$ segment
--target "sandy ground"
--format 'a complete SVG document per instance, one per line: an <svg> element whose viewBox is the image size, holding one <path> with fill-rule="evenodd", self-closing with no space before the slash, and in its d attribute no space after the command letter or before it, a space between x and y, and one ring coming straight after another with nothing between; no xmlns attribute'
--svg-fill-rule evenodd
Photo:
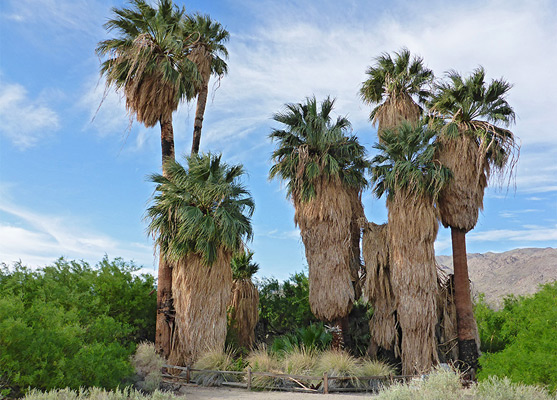
<svg viewBox="0 0 557 400"><path fill-rule="evenodd" d="M218 388L200 387L193 385L185 385L180 390L180 394L185 395L186 400L232 399L237 400L331 400L359 400L370 399L374 396L368 393L332 394L320 394L289 392L251 391L240 388Z"/></svg>

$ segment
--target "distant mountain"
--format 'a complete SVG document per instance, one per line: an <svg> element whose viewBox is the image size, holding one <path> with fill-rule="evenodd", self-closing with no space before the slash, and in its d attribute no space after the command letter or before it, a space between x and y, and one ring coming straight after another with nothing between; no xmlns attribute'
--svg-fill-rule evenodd
<svg viewBox="0 0 557 400"><path fill-rule="evenodd" d="M522 248L500 253L489 252L484 254L474 253L468 254L469 275L472 283L473 296L484 292L486 301L491 305L498 308L502 305L503 298L508 294L525 295L535 293L540 285L557 280L557 249L551 248ZM453 273L453 263L452 256L438 256L437 261L443 270L448 273Z"/></svg>

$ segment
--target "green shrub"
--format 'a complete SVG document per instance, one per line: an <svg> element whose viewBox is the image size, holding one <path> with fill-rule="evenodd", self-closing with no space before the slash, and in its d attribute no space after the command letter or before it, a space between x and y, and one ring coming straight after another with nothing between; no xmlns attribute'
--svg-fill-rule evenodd
<svg viewBox="0 0 557 400"><path fill-rule="evenodd" d="M122 390L118 389L111 391L98 388L92 388L88 390L84 389L80 389L76 391L67 388L63 389L54 390L47 392L42 392L35 389L29 391L24 398L24 400L174 400L179 398L171 393L156 391L150 395L146 395L138 391L127 388Z"/></svg>
<svg viewBox="0 0 557 400"><path fill-rule="evenodd" d="M546 385L550 391L555 392L557 388L557 282L542 286L539 292L529 297L510 297L506 299L503 309L498 311L491 311L489 318L479 320L483 338L488 337L496 338L496 343L505 345L500 351L492 353L488 352L484 353L480 359L481 370L478 375L479 380L485 380L493 375L502 378L506 376L513 382L519 382L531 385ZM488 321L498 321L492 324Z"/></svg>
<svg viewBox="0 0 557 400"><path fill-rule="evenodd" d="M271 351L278 354L292 351L299 348L304 348L311 351L316 350L324 350L329 346L332 340L332 336L325 327L322 322L318 323L313 323L306 327L299 328L293 333L288 334L275 338L271 347Z"/></svg>
<svg viewBox="0 0 557 400"><path fill-rule="evenodd" d="M19 264L10 269L5 264L0 270L0 370L0 390L3 395L17 396L29 386L44 390L67 387L74 389L84 386L99 386L111 389L116 387L133 372L129 359L135 348L135 343L139 338L153 337L157 295L149 296L155 288L153 276L147 275L136 276L138 268L134 265L118 259L110 261L105 257L94 269L86 263L60 259L52 265L34 271Z"/></svg>

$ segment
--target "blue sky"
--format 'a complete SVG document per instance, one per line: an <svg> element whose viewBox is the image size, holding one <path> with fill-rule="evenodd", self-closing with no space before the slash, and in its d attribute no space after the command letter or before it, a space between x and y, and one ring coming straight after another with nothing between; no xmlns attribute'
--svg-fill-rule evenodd
<svg viewBox="0 0 557 400"><path fill-rule="evenodd" d="M439 77L450 68L465 74L482 64L490 78L503 77L514 84L508 99L519 117L513 129L523 146L512 186L496 189L495 181L486 194L485 207L475 230L468 234L468 252L504 251L519 247L557 247L557 96L557 80L553 79L557 62L557 4L553 1L317 1L220 1L187 1L187 11L209 13L230 31L228 74L217 87L212 85L201 140L201 151L222 152L226 161L244 164L249 176L245 180L256 202L252 248L261 268L258 275L284 279L305 266L304 249L293 221L294 211L280 182L267 180L273 144L266 138L273 127L272 114L282 110L283 105L315 94L320 101L328 94L337 98L336 113L349 117L354 130L371 155L377 132L368 121L369 108L360 101L357 92L374 57L406 47L424 57L425 62ZM0 13L0 262L11 264L18 259L30 266L44 266L60 256L96 262L105 255L133 260L153 274L157 265L143 216L154 187L145 177L160 170L160 131L134 123L131 129L121 96L111 91L99 109L105 82L99 78L99 61L93 50L98 42L108 37L102 26L111 14L111 7L122 7L126 2L113 0L1 0ZM196 104L182 104L174 118L177 155L189 152ZM386 221L384 199L376 200L368 190L362 198L368 219L378 223ZM437 254L450 254L450 232L441 227L436 245Z"/></svg>

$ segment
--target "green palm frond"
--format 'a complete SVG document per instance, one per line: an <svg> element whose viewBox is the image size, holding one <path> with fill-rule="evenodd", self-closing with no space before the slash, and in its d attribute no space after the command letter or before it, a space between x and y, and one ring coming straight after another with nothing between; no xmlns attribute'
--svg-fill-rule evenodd
<svg viewBox="0 0 557 400"><path fill-rule="evenodd" d="M193 43L192 34L183 31L185 15L185 9L175 6L171 0L159 0L155 9L144 0L132 0L130 8L112 8L113 16L104 25L108 32L115 32L115 37L99 42L96 49L98 56L105 59L101 64L101 74L105 76L107 87L113 86L117 89L128 89L127 97L133 87L138 88L145 80L154 79L173 89L174 97L168 107L173 112L181 100L188 100L194 97L194 85L199 79L196 67L186 56L187 50ZM147 126L153 126L152 121L147 121Z"/></svg>
<svg viewBox="0 0 557 400"><path fill-rule="evenodd" d="M187 168L172 160L167 161L165 168L167 177L157 174L151 175L150 180L157 184L152 206L148 208L145 218L149 220L148 231L160 247L160 251L168 258L178 260L190 253L198 253L206 265L210 265L216 260L218 248L222 246L233 253L242 248L243 241L252 239L251 219L254 209L254 202L249 192L238 181L244 173L242 165L231 166L221 161L221 156L210 154L186 157Z"/></svg>
<svg viewBox="0 0 557 400"><path fill-rule="evenodd" d="M390 197L399 191L403 191L407 194L420 196L425 195L429 196L435 201L441 190L451 177L450 171L445 167L434 161L435 146L432 142L436 132L428 128L423 124L416 126L404 122L397 130L385 130L380 133L380 143L376 143L373 147L380 151L371 161L371 170L374 194L379 198L385 194Z"/></svg>
<svg viewBox="0 0 557 400"><path fill-rule="evenodd" d="M275 129L269 136L271 140L276 141L278 145L272 154L273 165L270 170L270 179L278 177L287 182L287 195L291 196L295 192L303 201L307 201L315 196L315 184L320 178L329 180L338 179L347 186L361 190L368 184L364 176L365 170L369 165L365 157L365 148L360 145L356 136L347 135L346 131L351 127L350 123L345 117L338 117L333 123L331 113L334 107L334 100L328 97L319 105L314 97L306 99L306 103L286 104L286 110L273 116L274 120L284 125L286 129Z"/></svg>
<svg viewBox="0 0 557 400"><path fill-rule="evenodd" d="M435 84L435 92L429 104L431 114L436 121L435 128L440 134L450 139L454 139L461 134L468 134L474 137L489 162L497 171L502 171L511 159L511 168L518 156L519 148L511 131L506 128L515 122L516 116L514 111L507 101L506 97L512 85L503 79L492 80L488 85L485 80L485 71L483 67L479 67L469 76L464 78L457 72L452 70L447 72L447 81Z"/></svg>
<svg viewBox="0 0 557 400"><path fill-rule="evenodd" d="M233 274L233 279L250 279L259 269L259 264L252 261L254 253L250 251L242 251L234 255L231 261L231 266Z"/></svg>
<svg viewBox="0 0 557 400"><path fill-rule="evenodd" d="M211 58L210 63L211 74L221 77L228 73L228 66L225 60L228 59L228 51L224 44L230 37L229 33L219 22L212 20L210 16L197 13L192 15L188 15L184 22L184 31L192 34L195 41L195 46L204 46L208 51Z"/></svg>
<svg viewBox="0 0 557 400"><path fill-rule="evenodd" d="M399 52L394 52L394 57L387 53L384 53L375 59L375 64L369 67L366 72L368 79L362 83L360 91L360 96L365 103L372 105L382 103L388 98L395 98L405 94L417 97L419 103L424 103L429 98L430 94L428 87L433 80L434 76L432 71L424 66L422 58L417 56L412 57L408 49L404 48ZM373 109L370 119L372 120L377 111L377 107Z"/></svg>

